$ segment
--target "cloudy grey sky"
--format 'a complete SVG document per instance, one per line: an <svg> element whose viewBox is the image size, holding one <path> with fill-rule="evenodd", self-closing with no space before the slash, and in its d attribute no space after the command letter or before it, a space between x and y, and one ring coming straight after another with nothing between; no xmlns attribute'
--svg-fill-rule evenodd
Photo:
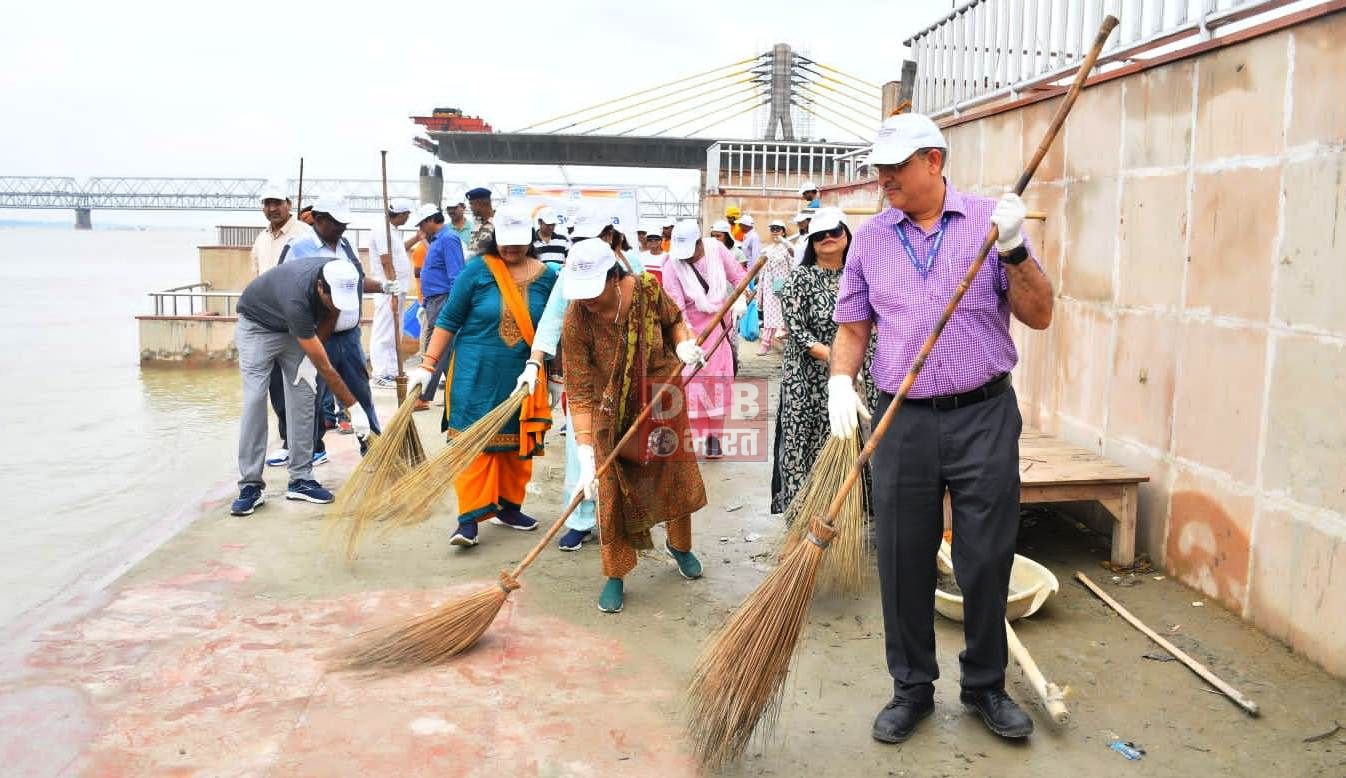
<svg viewBox="0 0 1346 778"><path fill-rule="evenodd" d="M0 29L0 99L9 120L0 125L0 175L294 176L300 154L311 177L377 177L378 148L389 148L392 178L411 178L429 156L409 144L419 130L407 117L439 105L458 106L505 130L750 56L785 41L819 61L877 83L896 78L906 51L900 41L949 10L950 0L861 0L831 3L689 1L644 3L517 0L490 2L188 2L184 1L8 3ZM448 169L446 178L473 179L499 172L546 182L560 179L555 168L543 171ZM584 183L655 181L670 173L581 171ZM715 132L724 138L751 133L751 118Z"/></svg>

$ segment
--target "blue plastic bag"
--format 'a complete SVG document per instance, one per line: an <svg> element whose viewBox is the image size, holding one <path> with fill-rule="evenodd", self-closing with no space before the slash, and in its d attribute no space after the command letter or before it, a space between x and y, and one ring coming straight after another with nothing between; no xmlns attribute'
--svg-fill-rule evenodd
<svg viewBox="0 0 1346 778"><path fill-rule="evenodd" d="M758 340L760 333L760 319L756 298L749 302L746 312L739 321L739 328L741 337L745 340L750 341L754 341Z"/></svg>
<svg viewBox="0 0 1346 778"><path fill-rule="evenodd" d="M421 327L418 317L420 306L419 302L415 300L411 300L406 305L403 311L402 322L402 330L405 335L412 338L420 339Z"/></svg>

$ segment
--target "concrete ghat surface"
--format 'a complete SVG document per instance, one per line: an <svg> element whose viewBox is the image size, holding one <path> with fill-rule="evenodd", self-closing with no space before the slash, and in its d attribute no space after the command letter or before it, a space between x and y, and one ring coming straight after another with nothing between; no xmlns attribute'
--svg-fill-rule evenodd
<svg viewBox="0 0 1346 778"><path fill-rule="evenodd" d="M424 524L387 536L372 534L352 567L331 550L320 507L281 500L282 473L272 470L267 504L247 519L232 518L218 490L185 528L115 581L94 591L72 591L50 618L29 618L0 645L0 775L43 776L690 776L698 774L682 732L683 687L705 639L769 570L780 524L765 512L769 466L763 462L720 462L703 467L711 504L696 517L695 536L707 577L684 582L666 557L647 555L628 579L626 611L613 617L594 608L602 581L593 544L572 555L549 550L529 571L479 646L449 665L393 677L367 678L328 671L324 658L351 637L491 584L500 569L519 560L539 536L483 525L481 547L465 552L448 549L451 500ZM1311 744L1302 741L1346 719L1346 686L1210 601L1170 579L1120 587L1097 564L1108 555L1105 541L1063 520L1040 517L1021 531L1020 551L1052 567L1064 588L1017 631L1049 678L1070 689L1071 725L1051 728L1016 666L1008 670L1009 691L1033 713L1039 730L1027 745L1001 742L957 705L959 625L937 621L941 668L935 715L902 747L883 746L869 738L870 721L889 695L877 596L816 598L772 737L757 742L728 775L819 776L1060 776L1129 774L1339 776L1346 773L1346 732ZM1085 569L1136 614L1262 704L1263 718L1250 719L1177 664L1142 659L1158 649L1068 579L1074 569ZM559 445L538 466L526 509L545 520L558 514L562 498ZM356 465L353 440L332 435L333 462L316 470L333 487ZM1106 747L1114 739L1134 741L1148 752L1140 766L1127 762ZM438 448L437 415L420 414L416 421L429 448ZM773 361L747 358L747 372L767 373Z"/></svg>

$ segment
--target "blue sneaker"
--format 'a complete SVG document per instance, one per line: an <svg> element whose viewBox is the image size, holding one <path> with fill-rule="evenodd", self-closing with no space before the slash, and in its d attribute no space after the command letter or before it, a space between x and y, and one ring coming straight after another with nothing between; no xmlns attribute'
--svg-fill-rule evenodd
<svg viewBox="0 0 1346 778"><path fill-rule="evenodd" d="M325 451L314 452L311 465L315 466L327 463L329 461L327 452Z"/></svg>
<svg viewBox="0 0 1346 778"><path fill-rule="evenodd" d="M450 539L450 545L464 547L476 546L479 542L477 537L478 531L478 527L476 521L470 521L466 522L460 522L456 530Z"/></svg>
<svg viewBox="0 0 1346 778"><path fill-rule="evenodd" d="M624 583L622 578L611 577L607 580L600 594L598 605L599 610L606 613L619 613L624 607Z"/></svg>
<svg viewBox="0 0 1346 778"><path fill-rule="evenodd" d="M496 517L491 518L489 523L508 527L522 531L531 531L536 529L538 525L537 520L523 513L517 508L506 508L498 513Z"/></svg>
<svg viewBox="0 0 1346 778"><path fill-rule="evenodd" d="M578 551L586 541L590 539L591 531L587 530L568 529L558 543L559 549L563 551Z"/></svg>
<svg viewBox="0 0 1346 778"><path fill-rule="evenodd" d="M703 572L702 565L691 551L679 551L666 544L666 551L675 559L680 575L686 579L691 580L700 578Z"/></svg>
<svg viewBox="0 0 1346 778"><path fill-rule="evenodd" d="M328 504L334 502L334 497L332 493L324 488L316 480L293 480L287 485L286 500L300 500L320 504Z"/></svg>
<svg viewBox="0 0 1346 778"><path fill-rule="evenodd" d="M272 467L281 467L287 465L289 461L289 452L287 448L282 447L271 453L265 460L266 465Z"/></svg>
<svg viewBox="0 0 1346 778"><path fill-rule="evenodd" d="M231 505L231 515L238 516L244 516L252 514L254 510L266 501L261 487L254 485L248 485L241 488L239 496Z"/></svg>

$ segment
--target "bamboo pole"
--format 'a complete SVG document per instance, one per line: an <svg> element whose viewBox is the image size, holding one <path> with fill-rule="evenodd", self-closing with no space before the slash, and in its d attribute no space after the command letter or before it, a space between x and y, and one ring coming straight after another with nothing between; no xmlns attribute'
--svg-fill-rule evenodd
<svg viewBox="0 0 1346 778"><path fill-rule="evenodd" d="M1054 722L1058 724L1064 724L1068 721L1069 713L1064 701L1064 692L1054 683L1047 681L1034 659L1019 639L1007 619L1005 625L1008 646L1010 652L1023 671L1029 682Z"/></svg>
<svg viewBox="0 0 1346 778"><path fill-rule="evenodd" d="M1155 632L1100 588L1083 573L1077 571L1075 577L1093 593L1132 625L1185 665L1204 680L1220 691L1252 716L1259 716L1259 706L1235 688L1217 676L1202 664Z"/></svg>

